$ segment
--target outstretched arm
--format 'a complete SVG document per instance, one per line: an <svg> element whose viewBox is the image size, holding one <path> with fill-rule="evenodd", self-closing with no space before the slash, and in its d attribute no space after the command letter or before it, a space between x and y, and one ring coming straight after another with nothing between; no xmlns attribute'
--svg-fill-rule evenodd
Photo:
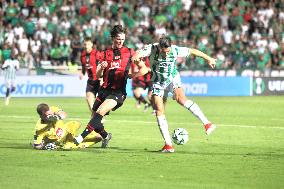
<svg viewBox="0 0 284 189"><path fill-rule="evenodd" d="M140 49L136 51L132 58L132 61L137 61L137 62L141 60L142 58L150 56L152 50L152 46L154 45L150 44L149 45L145 45L143 49Z"/></svg>
<svg viewBox="0 0 284 189"><path fill-rule="evenodd" d="M200 51L196 49L190 48L189 50L191 55L197 56L205 59L208 63L211 68L215 68L216 64L216 59L215 59Z"/></svg>

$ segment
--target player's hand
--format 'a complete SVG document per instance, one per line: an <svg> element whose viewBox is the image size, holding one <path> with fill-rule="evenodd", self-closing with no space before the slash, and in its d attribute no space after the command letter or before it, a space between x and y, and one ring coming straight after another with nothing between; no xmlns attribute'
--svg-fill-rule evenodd
<svg viewBox="0 0 284 189"><path fill-rule="evenodd" d="M55 122L61 119L59 115L55 114L50 114L52 115L47 115L47 121L51 122Z"/></svg>
<svg viewBox="0 0 284 189"><path fill-rule="evenodd" d="M100 65L102 69L105 69L106 68L108 64L107 61L104 61L100 62Z"/></svg>
<svg viewBox="0 0 284 189"><path fill-rule="evenodd" d="M211 68L215 68L217 59L211 58L208 60L208 63Z"/></svg>
<svg viewBox="0 0 284 189"><path fill-rule="evenodd" d="M136 53L132 56L131 61L134 62L139 62L140 60L139 54L137 53Z"/></svg>

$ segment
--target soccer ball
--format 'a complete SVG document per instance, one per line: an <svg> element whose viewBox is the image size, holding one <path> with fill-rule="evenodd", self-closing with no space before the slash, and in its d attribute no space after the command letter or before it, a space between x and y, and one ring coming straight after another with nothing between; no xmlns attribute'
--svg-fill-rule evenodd
<svg viewBox="0 0 284 189"><path fill-rule="evenodd" d="M186 130L183 128L178 128L174 130L172 136L173 142L178 145L182 145L186 143L187 143L188 139L188 134L187 130Z"/></svg>

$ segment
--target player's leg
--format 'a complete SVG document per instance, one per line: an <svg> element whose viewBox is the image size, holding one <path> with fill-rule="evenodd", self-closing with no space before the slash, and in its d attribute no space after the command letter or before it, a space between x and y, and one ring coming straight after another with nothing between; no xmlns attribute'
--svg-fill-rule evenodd
<svg viewBox="0 0 284 189"><path fill-rule="evenodd" d="M114 100L110 99L106 99L98 108L98 109L93 115L93 117L92 117L84 131L83 130L82 134L75 138L75 139L78 144L82 142L86 136L90 134L93 130L94 131L98 133L105 139L108 137L108 133L106 132L102 123L102 119L104 115L116 106L117 102Z"/></svg>
<svg viewBox="0 0 284 189"><path fill-rule="evenodd" d="M95 110L93 116L85 129L82 133L82 134L75 138L75 143L81 143L87 135L88 135L93 131L94 131L98 133L102 136L103 140L102 143L102 147L105 148L106 147L108 142L111 138L111 133L107 133L104 128L102 121L103 116L116 107L118 103L117 101L113 99L109 99L108 96L103 96L108 94L106 93L108 92L102 92L97 98L95 103L94 104L93 110ZM96 105L101 104L98 106Z"/></svg>
<svg viewBox="0 0 284 189"><path fill-rule="evenodd" d="M196 103L191 100L187 99L182 88L179 87L174 90L174 96L176 100L178 103L186 108L202 122L205 128L205 131L208 136L216 127L216 126L211 123L204 114L200 108Z"/></svg>
<svg viewBox="0 0 284 189"><path fill-rule="evenodd" d="M139 104L143 103L144 105L148 107L150 103L146 100L142 94L143 94L144 88L140 87L142 86L137 86L133 91L134 97L139 103ZM144 109L145 111L145 106Z"/></svg>
<svg viewBox="0 0 284 189"><path fill-rule="evenodd" d="M139 84L137 80L133 79L132 80L132 90L133 96L136 101L136 105L135 106L138 110L141 106L141 102L140 102L138 97L136 96L139 96L135 93L137 93L136 90L138 88L138 84Z"/></svg>
<svg viewBox="0 0 284 189"><path fill-rule="evenodd" d="M153 115L156 115L156 109L153 102L152 97L152 88L148 87L148 92L147 96L150 103L150 107L151 106L153 111L152 112Z"/></svg>
<svg viewBox="0 0 284 189"><path fill-rule="evenodd" d="M92 108L93 106L95 101L96 95L98 92L99 87L100 85L99 80L95 80L95 81L88 79L86 89L86 100L90 111L92 112Z"/></svg>
<svg viewBox="0 0 284 189"><path fill-rule="evenodd" d="M137 89L136 91L137 88L136 87L132 89L133 95L133 96L136 101L135 107L138 109L141 108L141 100L140 102L139 98L137 94Z"/></svg>
<svg viewBox="0 0 284 189"><path fill-rule="evenodd" d="M6 83L6 91L5 100L5 104L6 106L9 105L10 100L11 96L12 81L11 80L7 80Z"/></svg>
<svg viewBox="0 0 284 189"><path fill-rule="evenodd" d="M171 137L168 128L168 123L165 116L164 109L163 97L164 91L162 87L157 85L153 87L153 93L152 98L154 106L156 109L156 116L159 129L163 138L165 142L165 146L163 147L162 152L174 152L172 145Z"/></svg>
<svg viewBox="0 0 284 189"><path fill-rule="evenodd" d="M91 132L83 141L78 147L81 148L87 148L94 145L95 144L102 141L102 137L97 133L95 132Z"/></svg>
<svg viewBox="0 0 284 189"><path fill-rule="evenodd" d="M95 97L94 93L89 91L90 92L86 92L86 100L90 111L92 112L92 108L95 101Z"/></svg>
<svg viewBox="0 0 284 189"><path fill-rule="evenodd" d="M73 136L74 136L76 135L78 131L81 126L81 123L77 121L69 121L65 123L65 127L68 133L69 133Z"/></svg>

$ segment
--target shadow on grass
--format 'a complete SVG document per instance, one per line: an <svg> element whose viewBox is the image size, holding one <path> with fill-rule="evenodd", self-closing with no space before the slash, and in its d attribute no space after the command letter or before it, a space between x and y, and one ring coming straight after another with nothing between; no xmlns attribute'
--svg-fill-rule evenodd
<svg viewBox="0 0 284 189"><path fill-rule="evenodd" d="M24 149L28 149L33 150L33 147L29 144L24 144L10 143L12 144L0 145L0 149L20 149L20 150Z"/></svg>
<svg viewBox="0 0 284 189"><path fill-rule="evenodd" d="M274 152L259 153L251 152L242 153L224 152L208 152L202 151L204 152L183 151L177 151L173 153L163 153L158 150L150 150L146 148L142 149L125 148L119 147L109 147L105 149L101 148L99 147L101 146L95 146L95 147L76 149L58 149L53 151L73 151L86 152L91 153L89 152L102 153L147 153L168 154L174 154L179 155L177 154L187 155L218 156L233 156L254 157L277 157L284 158L284 153ZM29 150L34 150L31 144L23 144L15 143L7 144L6 142L6 145L0 145L0 149L9 149L24 150L22 149Z"/></svg>

